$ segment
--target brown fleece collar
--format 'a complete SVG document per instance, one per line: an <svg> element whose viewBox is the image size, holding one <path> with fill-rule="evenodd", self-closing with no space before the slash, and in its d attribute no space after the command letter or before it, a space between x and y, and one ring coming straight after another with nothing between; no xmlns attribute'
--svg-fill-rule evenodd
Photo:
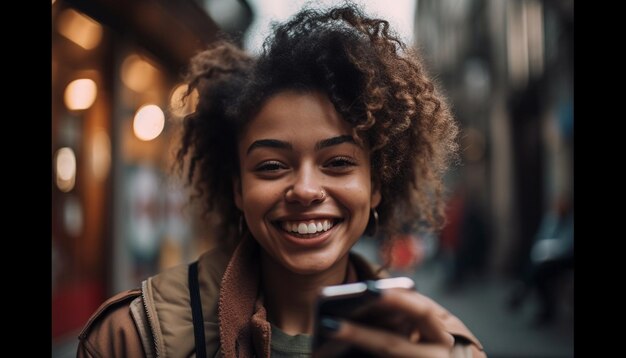
<svg viewBox="0 0 626 358"><path fill-rule="evenodd" d="M224 274L221 284L218 313L220 329L220 339L222 355L227 358L232 357L252 357L254 353L254 342L262 342L258 352L263 352L265 357L270 357L269 340L271 329L270 323L266 321L265 308L256 304L259 288L260 279L258 245L249 235L243 238L233 254ZM260 335L260 337L253 337L253 335Z"/></svg>

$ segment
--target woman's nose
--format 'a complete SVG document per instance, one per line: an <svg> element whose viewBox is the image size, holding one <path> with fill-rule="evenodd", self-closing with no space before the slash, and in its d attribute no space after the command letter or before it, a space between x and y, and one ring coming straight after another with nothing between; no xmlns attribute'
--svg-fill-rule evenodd
<svg viewBox="0 0 626 358"><path fill-rule="evenodd" d="M286 201L292 203L298 203L304 206L309 206L315 203L323 202L326 197L326 193L316 175L310 170L305 170L298 173L293 184L286 190L285 197Z"/></svg>

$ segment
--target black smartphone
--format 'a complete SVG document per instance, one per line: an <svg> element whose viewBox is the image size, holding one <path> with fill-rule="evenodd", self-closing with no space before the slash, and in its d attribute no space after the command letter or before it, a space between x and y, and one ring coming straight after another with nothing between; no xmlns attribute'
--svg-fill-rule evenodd
<svg viewBox="0 0 626 358"><path fill-rule="evenodd" d="M381 291L392 288L401 288L415 290L415 285L413 280L407 277L396 277L377 280L330 286L323 288L318 298L316 309L316 318L313 341L313 357L370 357L371 355L345 343L331 339L320 323L323 318L332 318L340 320L348 320L356 323L393 331L403 335L408 335L413 324L402 314L385 308L377 304Z"/></svg>

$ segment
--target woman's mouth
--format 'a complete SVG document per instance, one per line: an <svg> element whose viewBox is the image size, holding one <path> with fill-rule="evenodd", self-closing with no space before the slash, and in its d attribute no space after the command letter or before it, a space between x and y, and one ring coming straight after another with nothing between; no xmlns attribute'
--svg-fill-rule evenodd
<svg viewBox="0 0 626 358"><path fill-rule="evenodd" d="M279 228L292 235L303 238L309 238L317 236L329 230L337 224L340 221L336 219L319 219L321 220L281 221L276 223Z"/></svg>

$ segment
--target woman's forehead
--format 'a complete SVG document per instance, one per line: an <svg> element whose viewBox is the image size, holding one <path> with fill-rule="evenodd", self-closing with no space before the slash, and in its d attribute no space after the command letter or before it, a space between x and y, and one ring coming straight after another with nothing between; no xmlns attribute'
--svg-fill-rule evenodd
<svg viewBox="0 0 626 358"><path fill-rule="evenodd" d="M242 139L246 137L264 135L287 135L293 132L305 132L311 135L325 133L332 135L352 134L352 126L343 119L327 96L321 92L306 92L284 91L276 94L269 98L246 126Z"/></svg>

